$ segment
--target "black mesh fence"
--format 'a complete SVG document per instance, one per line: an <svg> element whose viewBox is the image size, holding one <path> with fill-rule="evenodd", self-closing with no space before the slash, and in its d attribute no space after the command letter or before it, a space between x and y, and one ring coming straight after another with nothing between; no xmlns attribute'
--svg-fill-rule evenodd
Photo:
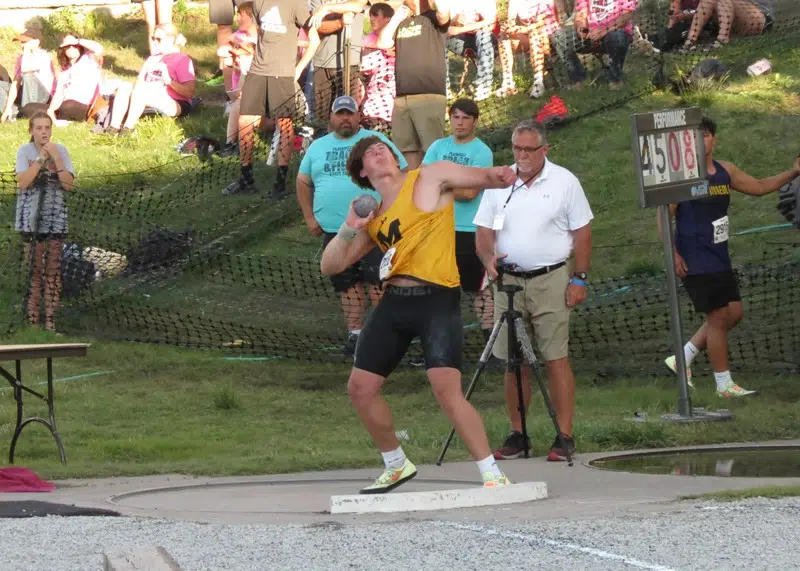
<svg viewBox="0 0 800 571"><path fill-rule="evenodd" d="M0 279L0 320L5 330L29 321L72 334L87 334L103 338L221 349L234 354L347 362L348 329L357 329L369 311L376 293L360 286L341 294L320 274L318 258L254 255L249 245L269 241L270 234L303 220L294 192L298 166L310 143L329 130L326 109L337 95L350 94L358 100L364 125L395 139L395 63L404 48L400 42L387 52L382 36L351 31L323 34L319 48L293 90L270 84L271 119L256 124L232 115L233 145L224 147L220 133L185 146L175 162L152 171L94 178L80 172L69 193L53 156L38 166L36 148L30 151L28 181L6 172L0 178L0 255L4 270ZM513 123L534 115L552 125L571 122L661 88L690 89L692 83L737 74L768 72L761 61L800 48L800 9L792 2L597 1L569 3L563 13L558 2L513 1L500 9L498 24L480 28L480 9L454 18L452 24L468 31L441 39L449 100L466 96L478 101L482 112L478 136L494 151L497 163L507 162ZM663 358L671 353L665 277L651 273L591 282L589 300L573 313L570 346L576 369L606 376L663 372ZM799 237L789 230L774 244L764 240L763 256L738 268L747 324L731 333L731 362L736 370L781 373L800 369ZM491 325L490 295L463 294L465 361L475 362L485 341L481 330ZM681 289L686 334L701 323ZM355 63L339 48L347 39L362 50ZM793 222L795 201L785 192L782 213ZM445 102L437 100L442 136L447 135ZM406 364L418 363L419 346L413 345ZM339 43L332 56L324 55L330 37Z"/></svg>

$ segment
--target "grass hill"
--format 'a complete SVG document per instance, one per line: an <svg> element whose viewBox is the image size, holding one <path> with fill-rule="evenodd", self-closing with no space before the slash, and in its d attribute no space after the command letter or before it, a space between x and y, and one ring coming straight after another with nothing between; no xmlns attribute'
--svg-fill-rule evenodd
<svg viewBox="0 0 800 571"><path fill-rule="evenodd" d="M257 473L373 464L374 456L344 397L346 366L279 360L250 360L209 352L103 340L102 330L58 337L23 327L8 338L8 342L92 341L89 359L57 364L58 416L70 463L66 467L54 462L52 442L41 432L24 433L17 454L48 477L166 472L215 473ZM219 192L239 171L234 158L200 163L196 157L182 157L173 149L183 138L202 133L224 136L221 90L200 85L203 103L193 115L179 120L144 118L133 137L121 139L89 134L86 124L57 129L55 139L69 148L80 177L70 236L78 242L124 251L153 226L200 229L239 261L234 277L200 264L175 280L129 287L110 299L109 315L123 315L106 325L121 328L138 320L166 333L157 340L173 344L200 322L180 321L186 314L211 320L237 319L288 332L279 342L291 343L290 328L341 327L332 296L308 302L291 287L295 260L314 258L321 244L307 233L291 197L276 205L262 195L223 198ZM800 128L800 37L788 18L773 35L734 43L713 55L731 64L732 76L724 86L712 85L683 96L647 88L654 70L652 60L631 52L626 90L609 92L601 82L584 90L559 93L579 120L552 132L550 158L573 171L581 179L595 214L592 277L657 274L664 268L655 228L655 211L638 207L632 166L629 117L634 112L697 105L720 123L718 154L758 177L788 169L798 150L793 146ZM758 400L720 404L704 377L692 398L696 406L732 408L738 420L723 426L677 426L619 421L645 411L653 418L674 410L676 394L672 375L619 378L594 376L579 368L576 432L579 451L797 437L799 393L794 377L773 379L762 374L736 378L743 386L760 388ZM145 56L145 24L137 15L118 20L96 17L81 22L67 9L45 21L46 47L54 48L58 33L69 31L104 41L110 75L133 80ZM422 462L432 461L448 429L419 372L400 372L386 388L402 429L411 427L407 448ZM531 116L545 102L527 99L523 88L520 95L483 104L483 136L492 141L497 164L510 163L511 155L502 131L519 119ZM179 3L175 20L186 36L202 81L215 73L214 32L203 10L188 9ZM731 212L732 233L780 224L774 196L758 199L735 195ZM475 397L494 442L503 437L507 426L497 374L488 374ZM774 242L796 242L796 232L778 231L734 236L730 244L737 263L758 261ZM0 173L13 170L14 150L27 140L26 121L0 126ZM595 332L605 342L648 324L635 305ZM0 278L2 310L19 319L18 275L12 271ZM539 455L551 441L549 422L537 397L531 427ZM18 241L6 221L0 228L0 258L8 269L18 262ZM10 222L16 186L7 175L0 187L0 215ZM762 56L772 60L773 74L749 79L743 69ZM0 64L13 65L12 31L0 30ZM751 351L768 358L777 349L759 338L746 340ZM287 286L271 298L272 307L250 303L257 292ZM637 340L618 339L617 353L637 357ZM0 418L13 418L13 400L0 399ZM667 66L690 70L693 59L670 58ZM43 368L33 364L26 377L34 383L43 378ZM157 296L169 313L147 313ZM122 301L138 304L128 313L114 314ZM466 458L461 444L455 446L449 458ZM665 313L657 295L649 311ZM10 438L10 425L2 424L0 440ZM272 169L258 167L268 182ZM330 306L324 315L317 310L324 302ZM780 296L772 309L781 314Z"/></svg>

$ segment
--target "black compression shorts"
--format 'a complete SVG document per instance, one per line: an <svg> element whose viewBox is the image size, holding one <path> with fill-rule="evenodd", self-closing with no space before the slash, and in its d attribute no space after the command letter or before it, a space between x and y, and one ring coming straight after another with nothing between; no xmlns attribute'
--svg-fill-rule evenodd
<svg viewBox="0 0 800 571"><path fill-rule="evenodd" d="M360 334L355 354L355 367L381 376L386 377L397 367L413 340L419 337L423 351L426 369L446 367L460 370L462 361L462 320L460 304L461 289L432 286L400 287L388 285L380 302L369 317Z"/></svg>

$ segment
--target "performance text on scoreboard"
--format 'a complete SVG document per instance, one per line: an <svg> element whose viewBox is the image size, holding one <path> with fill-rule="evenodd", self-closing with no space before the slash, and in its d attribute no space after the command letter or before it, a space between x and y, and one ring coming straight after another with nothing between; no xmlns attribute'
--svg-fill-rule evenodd
<svg viewBox="0 0 800 571"><path fill-rule="evenodd" d="M639 189L641 207L651 207L704 197L708 195L708 188L703 135L701 128L702 112L698 107L636 114L632 116L632 136L634 163Z"/></svg>

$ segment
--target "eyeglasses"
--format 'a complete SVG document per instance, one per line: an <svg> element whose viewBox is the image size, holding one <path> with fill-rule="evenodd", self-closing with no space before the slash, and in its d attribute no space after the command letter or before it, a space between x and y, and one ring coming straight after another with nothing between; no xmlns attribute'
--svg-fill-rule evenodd
<svg viewBox="0 0 800 571"><path fill-rule="evenodd" d="M537 147L521 147L516 145L512 145L512 151L516 153L532 154L542 148L547 145L540 145Z"/></svg>

